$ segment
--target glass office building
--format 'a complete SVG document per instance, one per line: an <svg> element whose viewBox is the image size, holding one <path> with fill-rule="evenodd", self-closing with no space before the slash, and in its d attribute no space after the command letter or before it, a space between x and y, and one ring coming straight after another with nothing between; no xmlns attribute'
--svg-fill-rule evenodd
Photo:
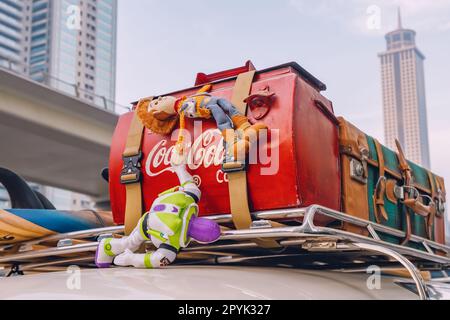
<svg viewBox="0 0 450 320"><path fill-rule="evenodd" d="M115 97L117 0L0 0L0 66L28 76L36 81L42 82L101 107L113 111Z"/></svg>
<svg viewBox="0 0 450 320"><path fill-rule="evenodd" d="M25 9L25 5L23 1L13 0L0 0L0 66L6 68L10 69L16 72L23 73L27 72L25 61L26 50Z"/></svg>
<svg viewBox="0 0 450 320"><path fill-rule="evenodd" d="M114 111L116 63L117 0L0 0L0 67L9 69L43 83L105 109ZM60 209L78 209L92 206L90 199L82 195L58 189L33 185ZM9 207L8 193L0 186L0 207Z"/></svg>
<svg viewBox="0 0 450 320"><path fill-rule="evenodd" d="M115 90L116 36L117 0L31 0L30 9L30 64L29 76L35 80L49 83L51 86L89 101L99 106L103 106L112 111L114 110Z"/></svg>

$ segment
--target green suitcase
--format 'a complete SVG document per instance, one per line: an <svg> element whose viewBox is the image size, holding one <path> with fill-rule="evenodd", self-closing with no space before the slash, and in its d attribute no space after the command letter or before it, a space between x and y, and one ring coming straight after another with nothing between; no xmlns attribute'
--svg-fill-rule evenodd
<svg viewBox="0 0 450 320"><path fill-rule="evenodd" d="M339 118L339 125L342 183L342 199L343 211L349 214L387 226L395 229L404 231L405 235L403 238L380 233L381 240L397 244L407 245L426 250L423 246L410 243L411 234L443 244L445 243L445 188L443 179L424 168L404 158L400 144L397 153L382 145L375 139L367 135L343 118ZM366 235L368 230L348 224L343 224L343 228L350 231Z"/></svg>

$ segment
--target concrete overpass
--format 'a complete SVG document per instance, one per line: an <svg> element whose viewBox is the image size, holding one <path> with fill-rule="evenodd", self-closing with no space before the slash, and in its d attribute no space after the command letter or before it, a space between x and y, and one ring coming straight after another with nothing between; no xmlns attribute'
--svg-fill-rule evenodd
<svg viewBox="0 0 450 320"><path fill-rule="evenodd" d="M66 189L90 195L98 199L104 199L108 196L107 184L100 176L101 169L108 165L108 157L112 134L118 118L116 114L99 108L86 102L30 80L26 78L6 70L0 69L0 165L15 171L28 180L43 184Z"/></svg>

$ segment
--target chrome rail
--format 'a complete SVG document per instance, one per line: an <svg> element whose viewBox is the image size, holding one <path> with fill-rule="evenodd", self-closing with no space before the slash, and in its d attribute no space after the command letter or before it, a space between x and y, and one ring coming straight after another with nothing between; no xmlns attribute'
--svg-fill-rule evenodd
<svg viewBox="0 0 450 320"><path fill-rule="evenodd" d="M419 297L422 300L428 300L430 297L424 280L421 274L417 268L407 259L402 255L395 251L380 245L375 245L363 243L354 243L354 245L363 249L384 254L396 260L402 264L410 274L417 288Z"/></svg>
<svg viewBox="0 0 450 320"><path fill-rule="evenodd" d="M115 226L111 227L107 227L84 230L65 233L61 233L48 236L31 240L25 241L15 244L11 244L0 246L0 252L4 251L8 249L16 246L20 246L21 248L25 248L47 242L52 242L67 239L84 239L99 236L99 235L109 233L114 234L123 233L124 226Z"/></svg>
<svg viewBox="0 0 450 320"><path fill-rule="evenodd" d="M371 235L371 230L394 236L399 238L404 239L407 234L403 231L385 226L380 224L356 217L318 205L313 205L305 209L303 224L308 231L313 232L317 231L319 227L316 227L313 222L316 215L320 214L343 222L347 222L361 227L365 227ZM414 242L422 245L426 244L432 248L450 253L450 247L415 235L411 235L410 242Z"/></svg>
<svg viewBox="0 0 450 320"><path fill-rule="evenodd" d="M303 220L298 226L291 226L272 228L272 227L241 230L227 230L223 232L220 240L231 240L241 242L247 240L247 244L240 243L211 245L202 245L203 248L209 247L234 249L243 248L256 248L257 246L252 240L256 238L282 238L280 243L284 246L288 246L289 241L299 244L304 239L314 237L319 238L332 237L339 242L345 241L350 242L360 242L376 245L382 245L400 253L428 261L450 265L450 247L413 235L410 241L421 244L426 244L425 248L433 248L447 253L447 256L438 255L427 250L424 251L383 241L378 235L376 231L395 236L404 237L404 232L359 218L321 206L314 205L307 208L279 210L257 212L251 213L255 219L272 220L288 219ZM54 249L34 250L28 253L26 248L38 244L67 239L83 239L90 238L104 234L118 234L123 232L123 226L108 227L53 235L16 244L0 246L0 253L4 253L0 258L0 264L12 259L33 258L35 253L41 257L47 255L73 253L65 246ZM331 218L366 228L370 236L365 236L333 228L317 226L313 223L316 215L324 215ZM220 223L232 223L231 215L217 215L207 217ZM18 246L23 249L15 254L5 254L5 250ZM87 244L67 247L79 248L86 248ZM184 250L191 250L190 247Z"/></svg>
<svg viewBox="0 0 450 320"><path fill-rule="evenodd" d="M88 242L90 243L77 244L77 245L62 247L57 247L45 249L28 251L4 256L0 256L0 264L5 263L17 262L17 261L33 259L47 257L64 255L76 253L80 253L92 251L95 251L97 246L97 242Z"/></svg>
<svg viewBox="0 0 450 320"><path fill-rule="evenodd" d="M443 268L450 268L450 247L415 235L411 235L411 242L422 245L424 250L399 245L382 240L379 233L395 236L400 239L406 236L404 232L321 206L314 205L306 208L265 211L251 213L255 220L297 221L298 225L278 227L272 227L268 224L258 224L249 229L241 230L224 230L218 243L206 245L193 242L191 246L182 250L182 256L198 253L210 255L216 263L235 263L260 259L267 259L288 256L302 256L306 253L275 254L263 256L255 256L250 250L261 249L253 240L259 238L272 238L277 240L282 247L300 247L303 251L312 252L316 251L345 253L346 251L365 252L374 252L388 256L405 267L409 272L416 286L421 300L429 297L422 277L416 267L408 258L412 258L418 262L432 262L438 264ZM68 245L64 245L40 250L31 250L33 245L57 241L81 239L88 240L93 237L123 233L123 226L115 226L53 235L10 245L4 245L0 247L0 264L22 266L28 270L42 266L50 266L59 265L72 260L76 261L77 257L66 257L71 254L92 252L96 250L97 242L93 241L72 245L72 241L67 241ZM368 235L362 235L339 229L315 225L314 220L319 214L335 220L352 224L366 229ZM221 224L232 223L231 215L216 215L207 217ZM55 257L50 261L32 263L34 259L44 258ZM222 254L228 250L239 250L239 255L231 254ZM93 257L80 257L80 261L90 261ZM16 252L19 246L18 252L8 254L7 250L13 248ZM447 255L438 255L433 250L437 250Z"/></svg>

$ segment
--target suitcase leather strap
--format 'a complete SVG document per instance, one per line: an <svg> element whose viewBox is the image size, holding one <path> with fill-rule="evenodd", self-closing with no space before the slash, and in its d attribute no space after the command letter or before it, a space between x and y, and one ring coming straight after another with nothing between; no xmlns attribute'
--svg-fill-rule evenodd
<svg viewBox="0 0 450 320"><path fill-rule="evenodd" d="M436 188L439 188L439 184L437 180L434 175L430 172L428 170L428 176L430 184L431 192L431 199L429 205L430 211L427 220L427 230L429 239L433 239L433 234L434 234L433 230L435 219L438 213L440 199L437 191Z"/></svg>
<svg viewBox="0 0 450 320"><path fill-rule="evenodd" d="M438 177L430 173L434 178L436 183L436 188L435 192L436 194L437 214L439 217L443 215L444 215L445 211L446 195L445 187L444 183L443 178Z"/></svg>
<svg viewBox="0 0 450 320"><path fill-rule="evenodd" d="M134 111L123 154L124 166L121 173L121 183L125 185L126 191L125 224L125 235L129 235L133 230L141 217L143 212L141 182L141 168L140 161L142 157L141 148L144 127L138 116L136 111ZM151 97L149 98L141 99L138 103L136 110L144 104L148 104L154 99Z"/></svg>
<svg viewBox="0 0 450 320"><path fill-rule="evenodd" d="M231 169L227 171L230 202L230 207L233 223L236 229L250 229L252 222L249 206L247 186L246 165L239 163L224 163L223 169ZM247 72L242 73L238 76L233 90L231 102L242 114L247 114L247 103L243 101L250 93L254 76L256 72L255 69ZM274 240L262 239L255 239L255 242L260 246L267 248L279 248L280 246L278 242ZM274 222L270 222L274 228L281 225Z"/></svg>
<svg viewBox="0 0 450 320"><path fill-rule="evenodd" d="M412 180L411 169L407 161L400 143L397 139L395 141L398 152L397 155L399 163L399 168L402 173L404 187L410 188L412 185ZM411 237L412 230L411 221L411 216L409 212L408 207L404 208L404 212L406 219L406 224L405 237L400 245L406 245L409 241ZM404 197L404 201L408 201L410 197L409 192L405 192Z"/></svg>
<svg viewBox="0 0 450 320"><path fill-rule="evenodd" d="M405 157L401 145L397 139L396 142L398 152L399 167L402 172L404 183L404 187L407 191L415 189L416 193L415 197L410 195L409 192L404 192L404 196L403 203L407 209L406 210L406 236L402 244L403 245L407 243L411 236L411 217L408 211L409 208L413 213L424 217L427 236L432 241L434 232L433 231L434 222L437 211L436 205L434 201L436 193L433 175L429 171L428 175L430 183L431 193L431 200L428 206L422 202L422 197L417 190L412 185L412 180L411 169Z"/></svg>
<svg viewBox="0 0 450 320"><path fill-rule="evenodd" d="M385 209L385 204L384 199L386 192L385 162L383 152L381 145L378 140L374 139L374 142L377 154L378 162L379 175L379 179L373 194L373 198L374 212L377 223L380 223L382 217L386 221L388 220L388 216Z"/></svg>

